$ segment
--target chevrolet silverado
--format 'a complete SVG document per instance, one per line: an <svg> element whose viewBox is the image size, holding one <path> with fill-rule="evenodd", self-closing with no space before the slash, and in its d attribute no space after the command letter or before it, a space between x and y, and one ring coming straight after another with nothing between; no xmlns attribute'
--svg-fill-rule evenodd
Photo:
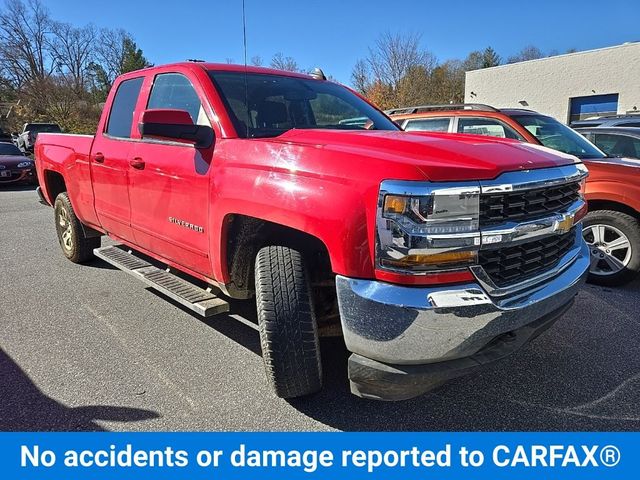
<svg viewBox="0 0 640 480"><path fill-rule="evenodd" d="M266 378L280 397L305 396L320 389L323 377L318 337L340 332L350 353L348 369L352 393L366 398L396 400L410 398L508 355L552 325L572 304L589 268L589 251L581 235L580 221L587 211L583 193L586 170L577 158L535 145L486 137L402 132L389 118L350 89L321 78L255 67L188 62L129 72L115 80L95 135L39 134L35 150L41 201L54 207L55 225L63 254L71 261L81 263L96 255L203 316L229 311L228 299L255 299ZM100 247L103 234L119 244Z"/></svg>

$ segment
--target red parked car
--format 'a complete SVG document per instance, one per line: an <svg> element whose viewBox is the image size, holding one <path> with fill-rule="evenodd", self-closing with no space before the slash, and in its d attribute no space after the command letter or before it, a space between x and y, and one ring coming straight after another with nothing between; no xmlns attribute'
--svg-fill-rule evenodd
<svg viewBox="0 0 640 480"><path fill-rule="evenodd" d="M35 149L42 201L54 206L58 240L67 259L81 263L96 255L204 316L228 310L227 298L256 298L260 337L268 380L280 397L295 397L318 391L323 380L318 336L340 330L351 353L348 365L352 391L362 397L395 400L416 396L445 381L508 355L548 327L570 307L588 271L589 252L582 238L580 221L586 210L581 191L587 170L576 158L522 143L476 136L406 134L377 109L349 89L332 82L300 74L253 67L200 63L183 63L130 72L117 79L109 95L95 136L40 134ZM122 244L100 248L100 236L108 235ZM348 120L365 116L368 129ZM522 204L522 198L535 199L535 208Z"/></svg>
<svg viewBox="0 0 640 480"><path fill-rule="evenodd" d="M551 148L580 158L590 171L586 186L586 196L589 206L589 212L584 222L584 237L590 246L591 260L589 280L594 283L613 286L630 282L640 271L640 164L634 159L609 156L573 130L552 118L530 110L518 109L497 109L490 106L476 104L413 107L395 109L385 112L407 131L439 131L493 136L518 140Z"/></svg>

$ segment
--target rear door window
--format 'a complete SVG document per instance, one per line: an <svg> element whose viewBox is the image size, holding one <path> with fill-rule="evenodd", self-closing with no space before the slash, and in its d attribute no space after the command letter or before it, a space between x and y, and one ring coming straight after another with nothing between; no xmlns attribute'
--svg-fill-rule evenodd
<svg viewBox="0 0 640 480"><path fill-rule="evenodd" d="M423 131L444 132L448 132L452 118L442 117L437 118L419 119L413 119L407 120L404 126L404 131Z"/></svg>
<svg viewBox="0 0 640 480"><path fill-rule="evenodd" d="M143 77L123 81L119 86L112 104L106 131L109 136L121 138L130 138L133 120L133 116L138 97L143 83Z"/></svg>
<svg viewBox="0 0 640 480"><path fill-rule="evenodd" d="M472 134L514 139L524 141L525 139L513 129L499 120L490 118L479 118L459 117L457 131L459 133Z"/></svg>

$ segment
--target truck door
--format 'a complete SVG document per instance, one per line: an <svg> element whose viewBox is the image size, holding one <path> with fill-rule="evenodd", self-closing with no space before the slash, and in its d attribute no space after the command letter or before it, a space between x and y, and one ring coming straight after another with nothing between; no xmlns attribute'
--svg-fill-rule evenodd
<svg viewBox="0 0 640 480"><path fill-rule="evenodd" d="M118 86L106 122L98 128L92 148L90 159L96 211L100 224L108 233L124 239L130 242L134 241L131 225L131 214L129 194L128 190L129 161L134 145L131 139L131 135L134 112L144 78L140 77L122 81Z"/></svg>
<svg viewBox="0 0 640 480"><path fill-rule="evenodd" d="M136 144L130 170L131 221L137 245L149 250L205 276L212 276L209 248L208 216L210 200L209 177L213 148L197 149L192 144L142 138ZM194 123L211 126L203 106L203 96L197 92L190 80L182 73L162 73L155 76L147 104L146 109L176 109L188 111Z"/></svg>

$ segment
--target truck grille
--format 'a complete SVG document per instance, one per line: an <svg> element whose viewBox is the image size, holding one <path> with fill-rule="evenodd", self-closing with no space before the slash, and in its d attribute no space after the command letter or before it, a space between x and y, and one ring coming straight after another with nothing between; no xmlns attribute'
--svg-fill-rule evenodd
<svg viewBox="0 0 640 480"><path fill-rule="evenodd" d="M540 274L556 266L562 257L571 250L575 243L576 234L574 228L569 233L547 237L542 239L503 248L491 250L479 250L479 262L493 282L499 287L503 287L518 281L522 281Z"/></svg>
<svg viewBox="0 0 640 480"><path fill-rule="evenodd" d="M483 194L480 198L480 225L483 226L511 221L518 221L532 219L563 210L579 199L580 182L574 182L561 185L521 191L496 194Z"/></svg>

